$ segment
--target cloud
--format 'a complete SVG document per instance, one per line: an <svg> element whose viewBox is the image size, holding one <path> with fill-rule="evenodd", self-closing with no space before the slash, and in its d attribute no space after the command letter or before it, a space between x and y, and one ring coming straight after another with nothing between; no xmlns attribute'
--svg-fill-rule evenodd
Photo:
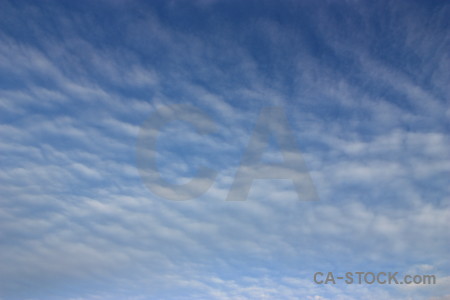
<svg viewBox="0 0 450 300"><path fill-rule="evenodd" d="M446 180L450 171L446 113L446 32L442 25L448 9L442 5L431 11L418 9L419 4L384 2L388 5L357 2L353 4L263 3L257 5L219 2L204 4L177 3L151 4L128 2L68 7L64 4L7 4L1 14L0 73L5 80L0 86L1 186L0 234L1 244L0 297L7 299L292 299L428 299L437 291L427 288L398 289L390 287L348 286L317 286L311 276L317 271L362 271L437 272L445 284L448 277L448 249L449 191ZM282 180L254 180L247 200L239 203L225 201L263 105L282 105L321 200L313 203L298 201L293 184ZM158 166L167 181L188 181L202 164L217 170L218 176L207 193L191 201L177 202L162 199L144 187L136 165L136 145L139 129L157 108L188 102L212 118L218 130L202 136L187 124L169 124L159 134ZM277 148L270 144L265 154L270 160L277 157ZM443 283L438 288L441 295L448 293Z"/></svg>

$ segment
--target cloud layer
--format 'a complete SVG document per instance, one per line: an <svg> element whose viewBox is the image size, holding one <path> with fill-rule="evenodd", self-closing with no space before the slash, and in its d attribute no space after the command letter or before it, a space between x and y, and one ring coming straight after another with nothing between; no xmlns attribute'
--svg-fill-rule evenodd
<svg viewBox="0 0 450 300"><path fill-rule="evenodd" d="M450 6L444 2L410 1L328 1L318 4L312 1L193 1L141 2L137 1L61 2L4 2L0 14L0 145L2 171L0 175L0 299L361 299L448 299L449 291L450 158L449 117L449 34ZM261 111L266 106L283 107L320 200L312 202L299 201L293 184L288 180L255 180L246 201L225 201ZM215 130L204 136L187 123L173 122L159 132L155 158L163 180L186 183L202 165L218 173L208 192L190 201L169 201L147 189L136 166L136 147L141 126L158 109L185 102L200 110L215 122ZM417 274L436 274L439 284L431 286L314 285L313 274L317 272L388 271ZM280 158L276 143L268 144L263 161L275 162Z"/></svg>

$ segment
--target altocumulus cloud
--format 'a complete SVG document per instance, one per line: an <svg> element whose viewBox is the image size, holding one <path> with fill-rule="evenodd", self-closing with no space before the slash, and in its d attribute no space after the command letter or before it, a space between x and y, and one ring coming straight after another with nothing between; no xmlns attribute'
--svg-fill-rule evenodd
<svg viewBox="0 0 450 300"><path fill-rule="evenodd" d="M450 189L448 184L450 171L449 136L450 5L443 1L321 1L151 1L90 1L0 2L0 148L1 158L0 189L0 299L392 299L449 299L449 251ZM262 107L283 106L321 201L299 201L292 183L287 180L255 180L246 201L225 201ZM215 121L218 130L203 136L187 124L174 122L161 131L156 156L162 177L169 182L186 182L199 166L208 166L218 172L214 185L200 198L179 202L162 199L145 188L135 164L137 138L141 126L158 108L183 103L194 105ZM438 284L431 286L316 285L311 278L316 271L390 271L436 274ZM275 162L279 156L276 145L269 145L263 159Z"/></svg>

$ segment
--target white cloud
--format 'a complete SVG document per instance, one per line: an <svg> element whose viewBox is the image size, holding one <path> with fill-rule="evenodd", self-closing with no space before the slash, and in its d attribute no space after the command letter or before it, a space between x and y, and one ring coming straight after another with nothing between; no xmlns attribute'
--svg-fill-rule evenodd
<svg viewBox="0 0 450 300"><path fill-rule="evenodd" d="M58 291L61 282L86 290L82 299L115 299L118 294L94 292L103 284L119 287L121 299L144 299L150 297L182 299L182 292L190 299L386 299L398 296L392 290L362 286L325 287L314 285L308 273L314 269L389 266L395 261L402 270L426 272L441 268L443 283L448 283L444 260L448 251L448 222L450 218L448 188L438 180L450 172L448 151L450 140L440 126L443 114L449 114L438 93L447 90L443 79L435 79L431 90L416 82L417 78L374 57L360 45L352 49L321 31L332 32L324 19L319 19L318 28L337 55L350 55L369 81L382 83L407 98L410 104L427 114L419 114L391 102L389 97L377 95L346 77L302 45L309 40L302 33L269 20L255 20L254 28L265 37L280 59L269 77L246 45L224 33L208 39L203 36L169 27L153 13L143 11L140 19L130 21L127 38L136 48L103 49L72 32L63 42L50 38L40 39L40 48L3 34L0 46L0 69L20 79L20 86L0 91L1 106L15 117L0 125L0 154L5 158L0 177L2 198L0 216L2 247L0 287L11 295L19 291L18 282L28 281L30 296L40 286ZM255 181L247 201L233 204L224 200L257 117L257 109L264 104L286 105L321 201L314 203L298 202L292 185L285 181ZM169 128L164 132L167 143L162 162L169 178L187 180L189 169L202 164L218 167L219 175L214 186L200 199L180 203L158 198L142 186L134 161L136 138L141 124L157 106L180 102L192 102L209 113L220 128L216 134L201 136L187 126ZM139 51L148 50L149 56L156 44L164 50L160 69L142 61ZM176 160L182 141L201 149L188 159ZM290 76L295 86L288 90L281 67L292 64ZM279 55L287 44L298 50L296 57ZM425 51L437 41L428 38L416 52ZM84 23L62 18L72 30ZM413 48L419 41L408 31L408 40ZM431 60L446 65L446 56L440 60L438 55ZM253 33L251 28L242 28L244 37ZM422 121L429 125L427 129L417 130ZM431 77L444 73L440 66ZM417 297L421 297L427 293L417 289ZM35 76L49 81L43 85ZM134 289L136 295L125 295Z"/></svg>

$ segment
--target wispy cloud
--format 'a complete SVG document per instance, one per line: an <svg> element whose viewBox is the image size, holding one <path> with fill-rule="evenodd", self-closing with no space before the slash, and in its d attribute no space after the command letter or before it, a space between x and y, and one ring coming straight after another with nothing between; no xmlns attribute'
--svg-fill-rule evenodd
<svg viewBox="0 0 450 300"><path fill-rule="evenodd" d="M448 182L450 167L448 127L448 5L422 1L373 3L357 1L316 3L310 2L232 2L214 1L147 3L131 1L89 3L5 3L0 16L0 150L2 171L0 175L0 297L11 299L446 299L447 295L450 205ZM300 202L290 180L254 180L247 201L225 201L262 107L270 105L283 106L321 201ZM173 182L188 180L199 166L209 166L219 173L212 187L198 199L182 202L164 200L145 188L136 166L136 147L140 126L159 108L188 102L210 116L218 130L203 136L188 124L171 124L160 132L156 154L162 177ZM311 276L318 271L360 271L435 272L439 285L426 287L315 285ZM275 144L268 145L265 158L270 160L279 157Z"/></svg>

